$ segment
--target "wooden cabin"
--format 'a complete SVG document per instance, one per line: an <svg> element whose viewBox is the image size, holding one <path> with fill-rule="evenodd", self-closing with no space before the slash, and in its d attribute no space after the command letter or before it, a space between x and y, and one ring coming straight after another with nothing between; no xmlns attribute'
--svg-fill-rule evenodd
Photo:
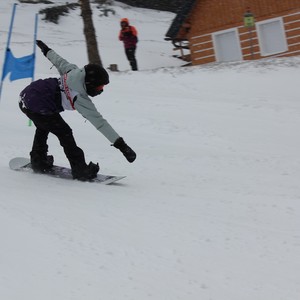
<svg viewBox="0 0 300 300"><path fill-rule="evenodd" d="M176 50L179 50L181 58L188 60L194 65L217 62L249 60L273 57L280 57L300 55L300 0L282 0L278 1L270 0L186 0L186 4L176 16L166 35L166 40L170 40L174 45Z"/></svg>

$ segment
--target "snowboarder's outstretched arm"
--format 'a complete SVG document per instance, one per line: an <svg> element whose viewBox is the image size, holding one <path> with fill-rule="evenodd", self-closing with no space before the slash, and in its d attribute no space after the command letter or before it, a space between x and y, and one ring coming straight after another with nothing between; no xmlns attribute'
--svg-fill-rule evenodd
<svg viewBox="0 0 300 300"><path fill-rule="evenodd" d="M62 75L73 69L79 68L78 67L78 66L74 64L69 63L67 60L61 57L50 48L43 42L41 40L37 40L36 42L37 46L41 49L42 53L50 60L57 69L59 71L60 75Z"/></svg>

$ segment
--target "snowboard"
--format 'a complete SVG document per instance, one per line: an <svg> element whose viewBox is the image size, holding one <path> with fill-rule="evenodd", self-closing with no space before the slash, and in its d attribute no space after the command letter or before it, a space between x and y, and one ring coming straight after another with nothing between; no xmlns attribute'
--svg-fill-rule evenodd
<svg viewBox="0 0 300 300"><path fill-rule="evenodd" d="M10 169L17 171L22 171L34 173L31 167L30 159L23 157L15 157L9 161L9 165ZM54 165L50 171L45 173L35 173L36 174L49 176L59 178L70 180L73 180L72 174L70 168ZM126 177L127 176L118 176L110 175L98 174L96 178L86 181L88 182L92 182L106 184L111 184L122 179Z"/></svg>

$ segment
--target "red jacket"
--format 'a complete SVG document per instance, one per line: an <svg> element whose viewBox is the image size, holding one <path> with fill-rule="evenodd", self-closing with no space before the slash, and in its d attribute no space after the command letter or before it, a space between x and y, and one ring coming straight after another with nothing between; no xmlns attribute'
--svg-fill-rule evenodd
<svg viewBox="0 0 300 300"><path fill-rule="evenodd" d="M127 26L122 28L120 31L119 36L119 40L122 41L123 41L125 49L130 48L136 47L136 45L138 41L137 35L138 35L136 28L133 26L129 25L128 21L127 22ZM128 19L123 19L121 20L126 20ZM121 21L123 22L125 21Z"/></svg>

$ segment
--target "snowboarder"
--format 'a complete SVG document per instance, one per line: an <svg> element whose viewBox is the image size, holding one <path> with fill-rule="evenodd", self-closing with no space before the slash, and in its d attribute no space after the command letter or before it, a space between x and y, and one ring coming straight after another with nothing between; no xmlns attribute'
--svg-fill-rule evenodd
<svg viewBox="0 0 300 300"><path fill-rule="evenodd" d="M89 97L94 97L101 94L105 85L109 84L109 76L105 69L99 65L95 64L87 64L83 68L79 68L74 64L70 63L47 46L44 42L37 40L36 43L43 53L57 69L62 77L54 78L40 79L33 82L24 89L20 94L20 98L19 105L21 109L33 122L36 127L36 129L30 156L32 167L34 171L43 173L49 171L53 165L53 156L47 155L48 149L47 141L49 133L54 134L58 139L71 166L73 178L84 181L95 178L99 170L99 165L91 162L87 165L85 160L85 156L83 150L77 146L71 129L61 116L60 113L65 110L77 110L81 115L92 123L112 144L115 148L119 149L130 163L136 159L136 154L125 142L97 110L95 106Z"/></svg>
<svg viewBox="0 0 300 300"><path fill-rule="evenodd" d="M121 27L121 29L119 33L119 40L123 42L125 50L126 55L129 62L133 71L137 71L138 70L137 63L135 55L136 47L138 40L137 34L138 35L136 28L133 26L129 25L129 21L127 18L123 18L120 23Z"/></svg>

